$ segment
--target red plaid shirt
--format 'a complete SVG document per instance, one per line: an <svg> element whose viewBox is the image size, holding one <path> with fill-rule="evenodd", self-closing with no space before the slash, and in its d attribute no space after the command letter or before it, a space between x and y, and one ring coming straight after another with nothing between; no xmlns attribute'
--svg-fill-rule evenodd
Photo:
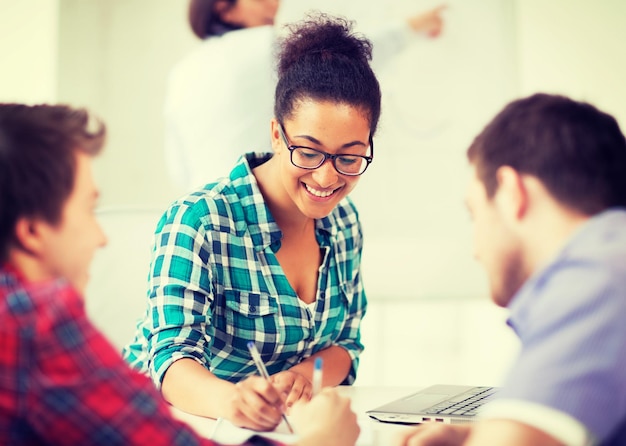
<svg viewBox="0 0 626 446"><path fill-rule="evenodd" d="M64 281L30 284L20 280L19 275L8 266L0 269L0 445L151 445L214 445L212 441L200 439L188 426L172 418L168 406L147 377L131 370L107 340L88 320L82 298Z"/></svg>

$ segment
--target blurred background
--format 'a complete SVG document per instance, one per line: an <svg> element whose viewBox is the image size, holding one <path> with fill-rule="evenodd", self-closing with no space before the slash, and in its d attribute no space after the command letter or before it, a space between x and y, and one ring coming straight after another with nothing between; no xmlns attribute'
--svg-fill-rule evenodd
<svg viewBox="0 0 626 446"><path fill-rule="evenodd" d="M506 313L489 302L485 279L471 252L471 225L463 204L465 180L468 173L464 152L476 133L510 100L539 91L564 94L590 102L610 113L626 128L626 2L619 0L449 0L443 32L439 39L417 38L399 55L377 71L383 91L383 112L376 140L376 160L353 194L361 213L365 234L363 273L370 306L362 327L365 350L357 384L424 385L437 381L470 384L498 384L517 348L517 341L505 325ZM168 177L164 159L162 113L166 79L172 66L200 41L193 36L186 22L186 0L0 0L0 60L0 102L61 102L89 108L108 124L108 147L95 165L103 208L134 208L163 210L181 194ZM96 321L120 344L134 329L120 314L134 320L143 301L144 277L148 267L143 253L131 268L112 249L128 252L138 248L122 243L123 226L109 233L111 262L96 259L94 279L86 298ZM381 2L314 0L282 0L278 24L300 19L307 10L316 9L355 19L357 29L365 33L387 20L399 19L441 3L428 0L389 0ZM111 303L121 297L129 304L127 312Z"/></svg>

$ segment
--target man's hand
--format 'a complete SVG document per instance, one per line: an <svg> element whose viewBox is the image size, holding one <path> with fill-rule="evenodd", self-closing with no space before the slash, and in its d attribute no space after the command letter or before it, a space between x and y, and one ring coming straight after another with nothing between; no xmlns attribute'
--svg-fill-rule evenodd
<svg viewBox="0 0 626 446"><path fill-rule="evenodd" d="M339 395L335 389L326 388L308 402L301 400L293 405L290 419L299 438L297 446L350 446L355 444L360 432L356 415L350 408L350 400Z"/></svg>

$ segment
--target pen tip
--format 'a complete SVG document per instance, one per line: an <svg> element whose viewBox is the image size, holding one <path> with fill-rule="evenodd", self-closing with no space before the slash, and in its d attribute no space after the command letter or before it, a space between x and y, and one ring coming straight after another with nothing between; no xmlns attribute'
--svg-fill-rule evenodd
<svg viewBox="0 0 626 446"><path fill-rule="evenodd" d="M314 365L315 368L320 369L322 368L322 359L321 357L317 357L315 360Z"/></svg>

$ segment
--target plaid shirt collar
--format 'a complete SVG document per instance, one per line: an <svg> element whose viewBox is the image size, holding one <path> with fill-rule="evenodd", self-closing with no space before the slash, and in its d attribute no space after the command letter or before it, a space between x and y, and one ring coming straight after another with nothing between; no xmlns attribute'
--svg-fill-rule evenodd
<svg viewBox="0 0 626 446"><path fill-rule="evenodd" d="M262 194L252 170L259 165L269 160L274 155L270 153L257 153L251 152L242 156L230 174L231 184L239 198L242 205L246 222L256 250L261 251L267 247L275 244L277 251L282 237L282 232L273 218ZM339 230L343 229L345 223L332 213L321 219L315 219L316 233L323 246L328 246L331 240L335 238Z"/></svg>

